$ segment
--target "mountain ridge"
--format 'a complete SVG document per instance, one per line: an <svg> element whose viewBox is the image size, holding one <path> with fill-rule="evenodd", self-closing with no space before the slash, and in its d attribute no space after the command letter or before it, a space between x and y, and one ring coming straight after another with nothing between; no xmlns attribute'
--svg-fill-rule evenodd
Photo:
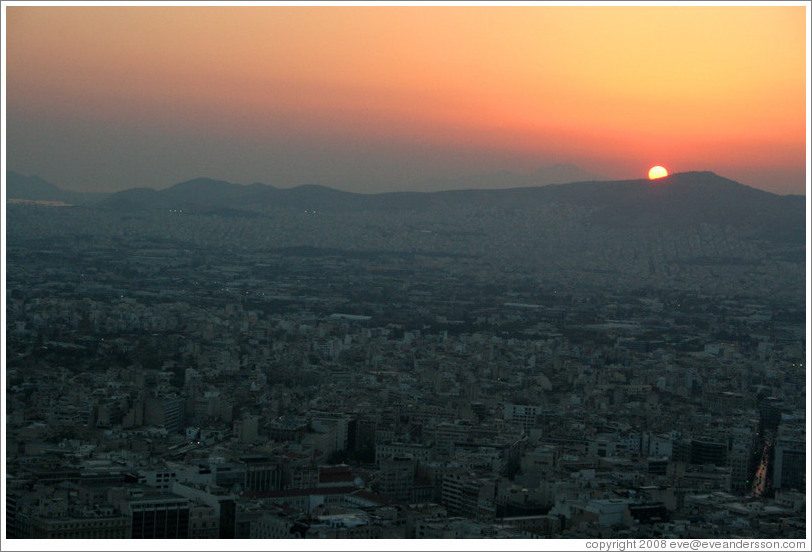
<svg viewBox="0 0 812 552"><path fill-rule="evenodd" d="M37 201L62 202L69 204L91 204L102 200L111 194L102 192L80 192L65 190L52 183L47 181L36 175L25 176L14 171L6 170L6 198L11 199Z"/></svg>
<svg viewBox="0 0 812 552"><path fill-rule="evenodd" d="M782 235L796 241L803 238L805 215L805 196L781 196L742 184L709 171L690 171L670 175L657 180L639 179L608 181L588 181L497 189L458 189L428 192L387 192L375 194L354 193L318 185L303 185L290 188L278 188L263 184L240 185L218 180L197 178L160 190L138 188L115 193L99 203L97 207L119 211L164 209L183 210L191 214L210 214L226 209L232 216L241 212L249 216L268 215L279 210L332 214L374 212L473 212L485 203L509 217L511 213L523 213L537 205L557 205L577 208L581 222L615 228L653 225L664 227L683 227L704 224L717 224L751 228L767 235Z"/></svg>
<svg viewBox="0 0 812 552"><path fill-rule="evenodd" d="M716 224L750 228L765 235L798 241L804 238L805 196L782 196L742 184L709 171L691 171L673 174L660 179L592 180L555 184L484 189L475 188L434 191L409 191L368 194L350 192L315 184L307 184L282 189L261 182L245 185L203 177L193 178L160 190L146 187L132 188L106 195L98 194L92 198L77 192L67 192L37 177L26 177L9 171L7 197L28 195L22 199L63 201L116 212L175 210L193 214L220 214L224 216L268 216L279 210L331 214L372 212L391 213L414 212L475 212L485 204L506 216L505 223L509 225L511 213L524 213L539 205L569 206L578 210L577 219L583 223L618 228L652 225L663 228ZM28 186L27 194L19 193L21 186Z"/></svg>

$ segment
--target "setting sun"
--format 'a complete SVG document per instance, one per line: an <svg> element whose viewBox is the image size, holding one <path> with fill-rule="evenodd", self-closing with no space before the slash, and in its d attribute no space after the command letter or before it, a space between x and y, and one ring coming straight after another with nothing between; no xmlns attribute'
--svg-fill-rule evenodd
<svg viewBox="0 0 812 552"><path fill-rule="evenodd" d="M668 176L668 172L664 167L660 166L653 166L649 171L648 175L650 180L656 179Z"/></svg>

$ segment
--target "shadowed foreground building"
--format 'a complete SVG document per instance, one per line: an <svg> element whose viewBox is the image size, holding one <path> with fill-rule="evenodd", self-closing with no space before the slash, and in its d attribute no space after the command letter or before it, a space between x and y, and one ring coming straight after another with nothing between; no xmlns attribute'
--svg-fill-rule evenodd
<svg viewBox="0 0 812 552"><path fill-rule="evenodd" d="M172 495L162 494L145 494L144 496L130 500L124 510L125 514L130 514L132 530L131 537L135 539L140 538L158 538L162 539L181 538L189 538L189 521L190 505L188 499Z"/></svg>
<svg viewBox="0 0 812 552"><path fill-rule="evenodd" d="M59 539L122 539L130 537L130 516L122 515L113 507L94 508L85 506L70 509L62 498L48 498L36 500L27 500L15 493L8 493L6 503L7 538Z"/></svg>

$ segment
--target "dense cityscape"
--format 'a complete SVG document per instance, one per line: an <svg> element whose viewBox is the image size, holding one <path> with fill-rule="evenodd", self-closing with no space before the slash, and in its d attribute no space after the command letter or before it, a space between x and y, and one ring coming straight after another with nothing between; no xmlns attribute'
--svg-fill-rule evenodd
<svg viewBox="0 0 812 552"><path fill-rule="evenodd" d="M97 1L3 0L0 4L3 144L0 213L2 453L0 464L0 550L410 550L590 550L595 552L749 550L812 550L809 505L809 340L812 336L809 1L755 2L492 2Z"/></svg>
<svg viewBox="0 0 812 552"><path fill-rule="evenodd" d="M578 213L559 204L506 210L497 202L454 211L445 204L422 211L330 215L317 209L257 212L121 211L10 202L7 209L6 524L8 538L804 538L806 534L806 324L802 243L759 243L728 224L703 224L672 232L641 225L615 232L579 223Z"/></svg>

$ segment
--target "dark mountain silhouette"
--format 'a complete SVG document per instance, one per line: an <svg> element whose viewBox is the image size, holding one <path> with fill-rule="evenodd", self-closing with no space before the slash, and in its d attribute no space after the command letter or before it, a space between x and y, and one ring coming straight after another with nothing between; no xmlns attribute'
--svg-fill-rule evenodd
<svg viewBox="0 0 812 552"><path fill-rule="evenodd" d="M487 204L507 217L501 223L509 225L511 215L541 206L566 205L572 208L576 222L617 228L655 225L661 227L689 227L703 224L726 225L741 228L770 239L800 241L804 239L805 201L803 196L781 196L746 186L708 171L678 173L658 180L592 181L521 188L452 190L440 192L402 192L375 194L357 194L314 185L283 189L262 184L242 185L202 178L187 181L159 191L142 188L126 190L112 195L98 205L107 209L127 211L134 209L183 209L194 214L221 213L227 216L269 214L277 210L315 211L325 213L401 211L463 213Z"/></svg>
<svg viewBox="0 0 812 552"><path fill-rule="evenodd" d="M242 185L204 178L196 178L159 191L146 188L134 188L113 194L99 205L105 208L118 210L145 209L183 209L195 213L227 209L232 212L244 210L251 211L270 209L316 209L342 211L356 208L364 203L365 196L316 185L305 185L287 189L279 189L269 185L261 184Z"/></svg>
<svg viewBox="0 0 812 552"><path fill-rule="evenodd" d="M86 193L64 190L53 184L35 175L26 176L13 171L6 171L6 199L12 199L34 201L40 201L59 202L71 204L91 204L100 201L110 194L104 193L90 192Z"/></svg>
<svg viewBox="0 0 812 552"><path fill-rule="evenodd" d="M646 179L605 183L597 182L577 183L549 188L548 193L559 201L593 205L597 210L590 218L591 222L613 226L632 226L656 222L668 226L689 226L708 223L755 228L797 227L802 239L805 216L804 196L781 196L746 186L708 171L679 173L652 181Z"/></svg>

